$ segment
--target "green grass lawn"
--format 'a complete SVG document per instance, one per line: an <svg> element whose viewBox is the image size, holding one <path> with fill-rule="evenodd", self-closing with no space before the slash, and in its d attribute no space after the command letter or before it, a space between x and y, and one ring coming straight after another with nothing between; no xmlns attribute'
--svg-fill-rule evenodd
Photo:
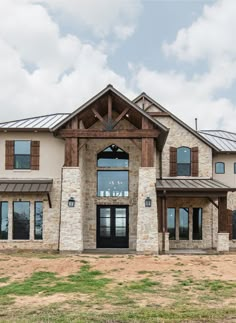
<svg viewBox="0 0 236 323"><path fill-rule="evenodd" d="M76 273L65 276L59 276L55 272L45 271L34 271L31 276L21 280L13 280L8 275L0 276L0 322L107 322L111 323L130 322L224 322L236 322L236 308L235 304L236 294L236 282L217 279L212 280L206 279L196 279L182 269L170 270L173 280L171 284L165 281L163 271L137 270L140 279L129 281L120 281L119 279L107 277L107 273L94 269L95 262L90 263L89 259L81 262L80 270ZM37 306L17 305L18 298L24 299L24 297L37 297ZM63 301L55 301L49 304L45 303L45 298L58 295L66 295ZM119 271L112 270L113 274L119 276ZM40 298L44 300L44 304L40 305ZM54 262L57 257L52 257L50 261ZM96 259L101 261L101 256Z"/></svg>

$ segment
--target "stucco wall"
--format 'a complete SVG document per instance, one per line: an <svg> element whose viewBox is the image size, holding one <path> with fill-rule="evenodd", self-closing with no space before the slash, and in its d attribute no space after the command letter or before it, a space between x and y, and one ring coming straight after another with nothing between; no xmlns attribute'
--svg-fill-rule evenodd
<svg viewBox="0 0 236 323"><path fill-rule="evenodd" d="M218 154L213 157L213 178L222 182L227 185L235 188L236 186L236 174L234 174L234 163L236 163L236 154L229 154L223 153L225 154ZM216 174L215 171L215 163L217 162L224 162L225 164L225 173L223 174Z"/></svg>

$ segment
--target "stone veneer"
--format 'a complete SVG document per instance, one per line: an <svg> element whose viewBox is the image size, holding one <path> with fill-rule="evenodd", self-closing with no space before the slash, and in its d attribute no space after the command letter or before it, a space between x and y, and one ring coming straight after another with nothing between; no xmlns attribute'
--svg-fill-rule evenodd
<svg viewBox="0 0 236 323"><path fill-rule="evenodd" d="M150 252L151 253L158 253L158 234L157 211L156 188L156 167L140 167L139 170L138 201L137 231L137 244L136 248L137 252L142 253ZM145 201L146 197L150 197L152 201L151 207L145 207Z"/></svg>
<svg viewBox="0 0 236 323"><path fill-rule="evenodd" d="M62 185L61 208L61 212L60 235L60 251L74 251L81 252L83 249L83 227L81 205L81 173L79 167L63 167L62 172ZM71 196L75 199L75 207L68 207L68 201Z"/></svg>
<svg viewBox="0 0 236 323"><path fill-rule="evenodd" d="M218 233L217 236L218 236L217 243L217 251L220 252L229 251L229 233Z"/></svg>

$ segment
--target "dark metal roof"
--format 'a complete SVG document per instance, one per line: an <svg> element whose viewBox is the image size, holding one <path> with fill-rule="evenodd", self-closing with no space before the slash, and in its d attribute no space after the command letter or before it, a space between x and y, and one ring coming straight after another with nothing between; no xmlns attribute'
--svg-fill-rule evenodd
<svg viewBox="0 0 236 323"><path fill-rule="evenodd" d="M53 181L52 179L36 179L38 180L30 179L0 179L0 192L12 192L16 193L20 192L25 193L46 193L50 192L52 187Z"/></svg>
<svg viewBox="0 0 236 323"><path fill-rule="evenodd" d="M59 113L55 114L47 115L24 119L0 123L0 129L13 130L22 130L20 129L27 130L35 129L39 130L50 129L52 128L66 118L69 114L67 113Z"/></svg>
<svg viewBox="0 0 236 323"><path fill-rule="evenodd" d="M166 190L167 191L235 191L236 189L236 188L231 188L220 182L212 179L157 179L156 186L157 190L160 191Z"/></svg>
<svg viewBox="0 0 236 323"><path fill-rule="evenodd" d="M199 131L199 133L210 142L216 146L220 151L225 152L236 152L236 133L220 130L203 130Z"/></svg>

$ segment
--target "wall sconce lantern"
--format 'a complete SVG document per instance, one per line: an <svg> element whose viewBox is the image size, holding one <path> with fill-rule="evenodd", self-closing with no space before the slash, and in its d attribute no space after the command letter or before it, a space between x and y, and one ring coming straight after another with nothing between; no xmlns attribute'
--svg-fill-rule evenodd
<svg viewBox="0 0 236 323"><path fill-rule="evenodd" d="M72 197L70 197L68 201L68 207L74 207L75 205L75 199Z"/></svg>
<svg viewBox="0 0 236 323"><path fill-rule="evenodd" d="M145 207L151 207L152 203L152 201L150 197L147 197L145 200Z"/></svg>

